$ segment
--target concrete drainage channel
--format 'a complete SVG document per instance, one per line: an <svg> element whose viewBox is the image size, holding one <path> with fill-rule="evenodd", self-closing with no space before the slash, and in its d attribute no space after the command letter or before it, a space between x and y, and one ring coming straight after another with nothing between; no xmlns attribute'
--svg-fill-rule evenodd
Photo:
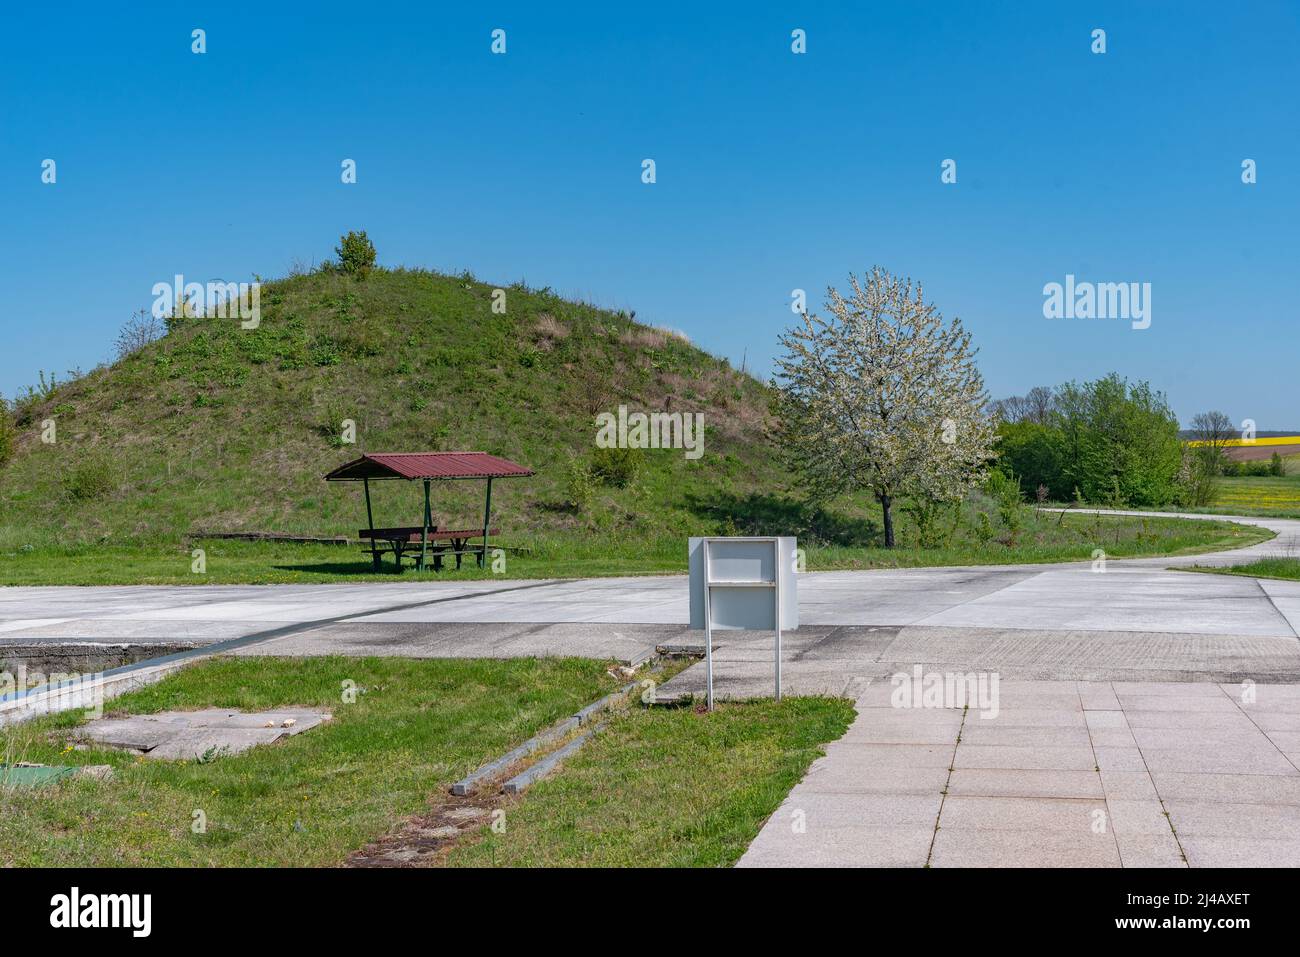
<svg viewBox="0 0 1300 957"><path fill-rule="evenodd" d="M501 785L501 792L508 794L518 794L554 771L565 759L578 752L592 737L606 726L606 722L596 719L626 702L636 690L638 682L631 683L558 722L504 755L486 764L451 786L451 793L456 796L466 796L500 777L534 755L541 754L541 758L512 776ZM558 742L565 742L560 747L550 750Z"/></svg>
<svg viewBox="0 0 1300 957"><path fill-rule="evenodd" d="M154 683L210 649L183 643L158 644L108 643L79 641L28 645L12 644L0 645L0 673L17 677L17 690L7 690L0 685L0 727L21 722L41 715L77 708L96 708L112 697Z"/></svg>
<svg viewBox="0 0 1300 957"><path fill-rule="evenodd" d="M193 650L199 646L189 643L149 643L77 641L68 642L0 645L0 671L15 673L25 670L27 674L57 675L64 674L88 674L135 664L149 659Z"/></svg>
<svg viewBox="0 0 1300 957"><path fill-rule="evenodd" d="M503 782L500 788L502 793L513 795L521 793L534 783L548 776L606 726L607 722L599 719L609 712L627 703L640 685L634 681L546 729L511 751L485 764L451 786L451 794L460 797L467 796L495 781L535 755L543 755ZM661 670L663 660L670 658L694 658L703 656L703 647L659 646L654 656L648 656L624 671L635 671L638 664L654 662L653 671ZM657 695L644 703L649 705L674 707L691 703L694 697L688 694L664 698Z"/></svg>

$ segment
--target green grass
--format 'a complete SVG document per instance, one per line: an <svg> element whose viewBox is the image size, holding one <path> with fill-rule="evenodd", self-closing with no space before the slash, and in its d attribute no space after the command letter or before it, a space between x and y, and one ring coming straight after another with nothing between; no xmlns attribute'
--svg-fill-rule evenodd
<svg viewBox="0 0 1300 957"><path fill-rule="evenodd" d="M1224 567L1193 565L1185 570L1208 573L1290 580L1300 580L1300 557L1268 557L1249 563Z"/></svg>
<svg viewBox="0 0 1300 957"><path fill-rule="evenodd" d="M948 545L931 548L904 545L898 548L808 545L803 538L808 570L1034 563L1089 560L1097 547L1113 558L1188 554L1240 547L1268 540L1273 535L1264 529L1232 523L1187 519L1071 514L1064 517L1024 508L1021 528L1014 536L994 523L995 537L984 544L973 540L973 519L981 507L975 503L966 507L963 527ZM45 546L0 551L0 585L194 584L368 582L415 581L422 575L409 568L399 575L388 559L381 574L372 573L370 560L356 546L205 540L206 574L193 574L190 548L158 544ZM451 568L435 575L438 580L484 578L507 579L681 573L686 572L686 535L679 538L600 537L570 538L562 535L534 541L532 554L508 552L504 572L481 571L470 561L458 572Z"/></svg>
<svg viewBox="0 0 1300 957"><path fill-rule="evenodd" d="M71 780L47 789L0 790L0 866L334 866L405 817L424 810L431 795L443 793L453 780L612 689L614 683L600 662L575 659L458 660L226 658L195 665L159 683L106 703L107 710L140 713L213 706L260 709L291 705L322 706L334 712L334 721L272 745L205 763L150 761L113 750L67 750L66 739L80 717L63 714L0 730L6 760L53 764L112 764L117 772L110 782ZM365 690L353 705L341 702L342 682L349 679ZM197 808L207 815L207 834L193 834L190 826Z"/></svg>
<svg viewBox="0 0 1300 957"><path fill-rule="evenodd" d="M455 849L446 862L452 866L719 867L733 865L827 742L840 738L853 718L853 706L843 699L795 698L780 702L723 703L710 715L688 710L632 710L616 718L554 777L535 785L517 806L507 809L504 834L484 829L478 839Z"/></svg>

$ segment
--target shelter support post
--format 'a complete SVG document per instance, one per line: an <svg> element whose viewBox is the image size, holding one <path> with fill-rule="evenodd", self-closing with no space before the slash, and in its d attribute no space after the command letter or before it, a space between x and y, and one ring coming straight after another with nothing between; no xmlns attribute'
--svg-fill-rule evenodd
<svg viewBox="0 0 1300 957"><path fill-rule="evenodd" d="M430 478L423 479L424 499L423 526L421 545L420 570L426 569L428 543L432 521L430 503Z"/></svg>
<svg viewBox="0 0 1300 957"><path fill-rule="evenodd" d="M373 532L374 530L372 509L368 478L364 478L363 483L365 495L368 525L369 526L373 568L377 573L380 569L380 555Z"/></svg>
<svg viewBox="0 0 1300 957"><path fill-rule="evenodd" d="M492 484L493 479L489 476L487 483L485 501L485 508L483 524L483 546L478 561L479 568L483 568L485 564L488 547L488 539L490 519Z"/></svg>

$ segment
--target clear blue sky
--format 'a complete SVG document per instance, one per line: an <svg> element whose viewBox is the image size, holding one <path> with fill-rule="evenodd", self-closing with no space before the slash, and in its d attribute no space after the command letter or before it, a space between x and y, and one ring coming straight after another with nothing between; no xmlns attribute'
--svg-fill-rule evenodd
<svg viewBox="0 0 1300 957"><path fill-rule="evenodd" d="M322 261L347 228L367 229L384 264L471 270L482 279L549 285L684 331L701 346L766 374L796 286L820 303L825 286L876 263L924 281L930 299L973 329L993 396L1114 370L1165 389L1181 419L1213 406L1267 429L1297 429L1297 307L1300 291L1300 9L1295 2L743 4L309 4L291 12L274 3L9 5L0 35L0 260L4 283L0 391L11 396L43 369L88 368L109 357L117 328L177 271L198 280L281 276L293 261ZM1042 287L1070 273L1082 280L1152 282L1152 325L1042 318ZM507 55L489 53L491 29L507 30ZM339 183L343 158L358 161L358 184ZM1242 159L1258 161L1258 185L1240 183ZM808 53L790 53L790 30L807 30ZM57 185L39 182L43 159L58 161ZM192 55L190 31L205 28L209 52ZM939 182L943 159L957 160L957 185ZM1089 52L1094 27L1107 30L1107 54ZM658 183L641 184L641 160L656 159Z"/></svg>

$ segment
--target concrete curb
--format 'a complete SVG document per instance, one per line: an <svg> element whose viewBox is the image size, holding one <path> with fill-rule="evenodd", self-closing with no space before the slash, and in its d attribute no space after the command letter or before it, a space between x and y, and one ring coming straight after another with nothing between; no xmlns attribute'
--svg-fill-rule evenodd
<svg viewBox="0 0 1300 957"><path fill-rule="evenodd" d="M555 770L563 760L580 750L592 737L606 726L606 722L601 722L573 739L563 746L523 772L507 781L503 786L503 792L507 794L516 794L520 793Z"/></svg>
<svg viewBox="0 0 1300 957"><path fill-rule="evenodd" d="M657 646L652 645L629 657L625 663L631 668L636 669L656 658L659 654Z"/></svg>
<svg viewBox="0 0 1300 957"><path fill-rule="evenodd" d="M631 682L618 690L581 709L573 715L558 722L504 755L483 765L469 775L453 784L451 790L452 795L464 796L470 793L476 785L495 776L522 759L575 730L590 723L594 717L627 700L637 686L637 682Z"/></svg>
<svg viewBox="0 0 1300 957"><path fill-rule="evenodd" d="M657 654L662 657L673 658L703 658L706 654L706 644L702 641L698 643L677 642L661 644L656 647ZM717 652L722 646L715 640L712 651Z"/></svg>
<svg viewBox="0 0 1300 957"><path fill-rule="evenodd" d="M578 721L579 725L587 725L595 715L611 709L617 705L624 703L631 695L637 687L637 682L632 682L576 712L574 716Z"/></svg>
<svg viewBox="0 0 1300 957"><path fill-rule="evenodd" d="M557 739L563 737L580 726L580 722L575 715L562 720L504 755L482 766L466 777L454 783L451 789L452 795L461 796L469 794L478 783L499 773L511 765Z"/></svg>

